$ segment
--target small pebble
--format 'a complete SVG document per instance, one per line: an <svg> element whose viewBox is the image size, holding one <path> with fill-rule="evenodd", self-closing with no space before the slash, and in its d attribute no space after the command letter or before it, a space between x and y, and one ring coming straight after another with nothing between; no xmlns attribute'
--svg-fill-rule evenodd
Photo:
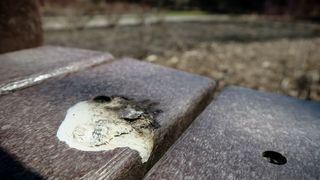
<svg viewBox="0 0 320 180"><path fill-rule="evenodd" d="M135 120L139 118L143 113L143 111L138 111L132 108L126 108L122 110L119 113L120 118L127 120Z"/></svg>

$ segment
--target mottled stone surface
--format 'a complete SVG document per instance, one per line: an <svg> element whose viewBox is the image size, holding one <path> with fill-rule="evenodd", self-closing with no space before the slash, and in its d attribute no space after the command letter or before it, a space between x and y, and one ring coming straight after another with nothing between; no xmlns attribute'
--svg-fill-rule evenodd
<svg viewBox="0 0 320 180"><path fill-rule="evenodd" d="M146 171L167 149L208 103L214 90L215 83L210 79L139 61L125 59L99 66L86 71L80 72L52 81L48 81L41 84L0 97L0 139L2 151L20 163L28 171L22 172L17 170L12 174L16 176L33 175L37 177L69 179L73 178L104 179L134 179L141 178ZM58 140L56 136L57 131L66 114L68 108L80 101L91 99L99 95L121 95L138 101L147 100L157 104L154 108L162 110L156 119L160 126L155 132L155 147L147 164L142 164L138 152L125 148L118 148L112 151L100 152L85 152L70 148L65 143ZM0 169L0 175L7 174ZM8 167L8 163L2 166Z"/></svg>
<svg viewBox="0 0 320 180"><path fill-rule="evenodd" d="M154 167L150 170L145 179L262 179L320 179L320 103L316 102L304 101L293 98L272 94L259 92L239 87L227 87L218 97L214 102L209 105L206 109L191 125ZM286 159L287 163L283 165L279 165L270 163L261 155L266 151L273 151L281 153Z"/></svg>
<svg viewBox="0 0 320 180"><path fill-rule="evenodd" d="M1 65L0 72L0 95L12 91L30 86L43 81L50 78L69 73L81 70L87 68L91 66L97 65L110 60L114 58L110 54L94 51L78 49L58 47L47 46L37 48L13 52L0 55L0 61Z"/></svg>

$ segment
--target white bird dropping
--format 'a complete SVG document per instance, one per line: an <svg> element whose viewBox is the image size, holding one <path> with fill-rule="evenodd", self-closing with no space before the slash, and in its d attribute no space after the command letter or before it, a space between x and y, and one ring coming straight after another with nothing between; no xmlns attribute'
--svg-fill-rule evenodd
<svg viewBox="0 0 320 180"><path fill-rule="evenodd" d="M57 135L58 139L65 142L69 147L84 151L102 151L111 150L120 147L128 147L139 152L143 163L147 161L152 151L154 142L153 138L155 126L157 123L153 120L154 116L143 107L139 106L139 104L125 98L119 97L98 96L92 100L80 102L69 108L65 118L58 130Z"/></svg>

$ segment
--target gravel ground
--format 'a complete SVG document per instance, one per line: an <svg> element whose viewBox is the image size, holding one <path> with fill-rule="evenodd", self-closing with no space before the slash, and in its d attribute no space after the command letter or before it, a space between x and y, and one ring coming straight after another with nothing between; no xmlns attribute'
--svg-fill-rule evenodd
<svg viewBox="0 0 320 180"><path fill-rule="evenodd" d="M233 43L204 43L193 49L182 53L169 53L164 56L149 55L145 60L182 70L207 76L219 81L219 90L229 84L238 85L264 91L275 92L306 99L320 100L320 54L319 50L320 44L320 38L315 39L291 40L276 40L269 42Z"/></svg>
<svg viewBox="0 0 320 180"><path fill-rule="evenodd" d="M241 20L215 21L208 23L167 23L148 26L129 26L100 29L90 29L63 31L49 31L44 33L47 44L108 51L118 57L127 56L133 57L182 70L207 76L219 81L219 90L229 84L238 85L264 91L275 92L305 99L320 100L320 25L303 22L296 23L275 21L262 19L260 20Z"/></svg>

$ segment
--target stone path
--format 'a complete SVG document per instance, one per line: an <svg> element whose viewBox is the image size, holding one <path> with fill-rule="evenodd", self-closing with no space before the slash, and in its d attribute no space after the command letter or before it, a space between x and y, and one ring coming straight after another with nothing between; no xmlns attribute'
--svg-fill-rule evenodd
<svg viewBox="0 0 320 180"><path fill-rule="evenodd" d="M64 16L58 17L46 17L42 18L43 25L43 29L48 31L49 30L62 30L76 28L99 28L117 25L118 26L128 26L146 24L152 24L166 22L194 22L192 21L201 22L208 22L212 21L219 22L223 22L231 19L238 20L244 19L249 20L254 20L259 17L252 15L241 15L236 18L228 15L181 15L183 16L175 15L159 15L147 14L143 16L139 15L131 14L126 15L121 15L113 17L109 15L82 16L68 17Z"/></svg>

